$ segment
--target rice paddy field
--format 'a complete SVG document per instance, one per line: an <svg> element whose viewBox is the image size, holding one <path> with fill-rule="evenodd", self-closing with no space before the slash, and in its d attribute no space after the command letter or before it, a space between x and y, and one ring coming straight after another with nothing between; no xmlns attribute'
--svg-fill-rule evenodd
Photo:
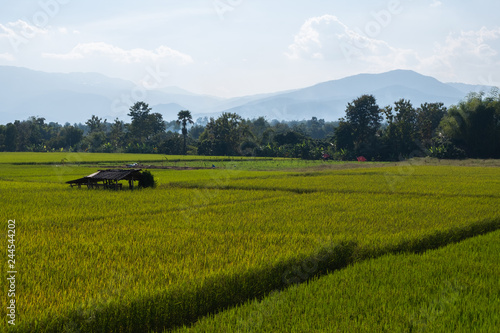
<svg viewBox="0 0 500 333"><path fill-rule="evenodd" d="M275 292L264 300L252 302L217 315L204 318L190 328L179 329L178 332L330 332L496 332L500 326L500 268L499 264L500 241L500 230L489 234L475 237L465 241L419 255L415 254L387 255L380 258L366 261L304 284L293 286L284 292Z"/></svg>
<svg viewBox="0 0 500 333"><path fill-rule="evenodd" d="M492 331L498 326L499 284L493 275L498 276L500 213L500 169L495 161L446 163L424 160L395 163L357 163L319 162L277 159L215 158L149 155L55 153L0 153L0 195L4 254L2 270L8 276L8 220L15 220L15 326L7 322L11 297L2 296L0 332L160 332L174 330L194 330L207 332L334 331L368 330L372 326L378 331L436 331L459 319L457 330ZM112 191L70 188L65 182L85 176L105 167L122 167L131 163L148 165L159 185L153 189ZM435 308L442 288L454 298ZM3 278L2 295L9 295L9 282ZM472 298L478 311L467 305Z"/></svg>

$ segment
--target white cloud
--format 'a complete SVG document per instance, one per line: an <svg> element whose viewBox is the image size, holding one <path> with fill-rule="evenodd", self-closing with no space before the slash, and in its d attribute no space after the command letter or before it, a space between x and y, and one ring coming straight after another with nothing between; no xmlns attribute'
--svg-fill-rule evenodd
<svg viewBox="0 0 500 333"><path fill-rule="evenodd" d="M47 30L35 26L23 20L19 20L15 22L10 22L4 25L0 23L0 36L6 37L10 37L18 35L19 36L30 39L42 34L46 34Z"/></svg>
<svg viewBox="0 0 500 333"><path fill-rule="evenodd" d="M335 16L329 15L325 15L320 17L314 17L307 20L302 26L298 34L295 36L293 44L289 46L289 53L286 55L291 59L309 58L316 59L325 59L325 48L341 36L346 33L347 27L340 22Z"/></svg>
<svg viewBox="0 0 500 333"><path fill-rule="evenodd" d="M18 20L14 22L9 22L4 24L0 23L0 41L5 45L9 45L14 53L21 51L28 53L30 52L33 54L36 50L45 48L47 45L63 43L65 38L71 40L69 35L71 35L70 31L64 27L55 27L49 26L45 28L41 28L26 21L22 20ZM28 45L30 45L29 49L23 48Z"/></svg>
<svg viewBox="0 0 500 333"><path fill-rule="evenodd" d="M472 77L485 74L484 72L491 72L491 68L499 68L500 64L500 27L489 29L484 27L476 31L463 31L458 34L449 34L443 44L436 44L434 53L431 57L424 59L422 66L440 73L448 79L464 79L465 76Z"/></svg>
<svg viewBox="0 0 500 333"><path fill-rule="evenodd" d="M80 43L69 52L64 54L48 53L44 53L41 55L45 58L64 60L77 60L97 57L98 58L102 58L125 64L138 63L144 63L164 61L168 61L182 65L192 63L193 59L188 55L165 46L161 46L155 50L148 50L139 48L126 50L110 44L101 42L94 43Z"/></svg>
<svg viewBox="0 0 500 333"><path fill-rule="evenodd" d="M15 59L13 55L9 53L0 53L0 60L9 61L14 61Z"/></svg>
<svg viewBox="0 0 500 333"><path fill-rule="evenodd" d="M311 18L304 23L299 32L294 39L294 43L289 46L289 52L285 54L291 59L335 61L347 62L349 64L354 63L363 66L362 70L385 70L394 68L396 66L399 68L405 68L417 61L418 56L414 51L410 50L400 49L393 47L386 42L382 40L370 37L359 29L352 29L342 22L335 16L328 15Z"/></svg>
<svg viewBox="0 0 500 333"><path fill-rule="evenodd" d="M484 27L478 30L462 32L448 35L444 41L435 45L432 54L425 56L415 49L405 49L394 46L383 40L378 38L378 34L368 34L359 29L349 27L331 14L307 19L294 39L294 43L290 45L286 54L291 60L321 61L328 62L340 72L347 75L353 74L345 71L353 70L357 72L381 72L394 69L411 69L446 80L455 80L474 83L491 73L493 68L500 68L500 27L492 28Z"/></svg>

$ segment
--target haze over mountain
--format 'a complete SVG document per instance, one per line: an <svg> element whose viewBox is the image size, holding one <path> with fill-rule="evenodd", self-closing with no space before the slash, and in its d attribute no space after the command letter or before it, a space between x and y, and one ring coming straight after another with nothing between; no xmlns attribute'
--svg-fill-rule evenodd
<svg viewBox="0 0 500 333"><path fill-rule="evenodd" d="M178 111L187 109L191 111L195 119L201 116L216 116L222 112L234 112L245 118L265 117L269 120L294 120L309 119L313 116L327 120L336 120L344 116L347 103L364 94L374 94L380 106L392 104L401 98L409 99L416 106L426 102L442 102L448 106L455 104L465 97L469 91L489 90L490 88L456 83L450 84L443 83L431 77L421 75L413 71L397 70L380 74L361 74L292 91L241 97L228 99L194 94L177 87L172 87L155 90L147 90L142 86L129 81L111 78L95 73L74 73L70 74L48 73L15 67L0 67L0 123L4 124L16 120L24 120L31 116L39 116L51 121L62 123L86 122L93 114L112 122L116 117L128 121L128 108L138 100L144 101L152 107L154 112L160 112L166 121L175 119Z"/></svg>
<svg viewBox="0 0 500 333"><path fill-rule="evenodd" d="M447 106L455 104L465 97L469 91L476 91L486 87L473 86L462 84L459 89L453 85L443 83L431 77L421 75L415 72L406 70L396 70L380 74L361 74L337 80L322 83L296 91L254 101L228 110L250 118L260 115L266 115L270 118L285 119L290 120L308 118L314 116L328 120L335 120L344 116L347 103L364 94L371 94L375 96L380 106L392 105L396 101L402 98L408 99L416 106L426 102L442 102Z"/></svg>

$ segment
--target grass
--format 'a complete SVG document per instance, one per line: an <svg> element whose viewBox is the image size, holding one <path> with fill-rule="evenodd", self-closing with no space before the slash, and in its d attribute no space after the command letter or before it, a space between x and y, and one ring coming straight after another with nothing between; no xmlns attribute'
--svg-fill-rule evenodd
<svg viewBox="0 0 500 333"><path fill-rule="evenodd" d="M214 162L221 162L224 166L231 163L259 161L272 164L273 162L293 164L292 161L305 165L315 163L318 161L304 161L297 159L245 157L229 157L186 155L137 154L115 153L96 153L74 152L42 152L38 153L26 152L0 152L0 164L14 164L19 165L26 164L30 165L37 164L45 164L68 165L74 164L79 165L84 164L129 163L151 164L155 165L172 166L183 166L184 163L191 163L185 166L209 167L210 168Z"/></svg>
<svg viewBox="0 0 500 333"><path fill-rule="evenodd" d="M190 170L152 170L160 185L157 189L136 191L95 191L72 189L63 182L95 172L95 167L71 165L29 164L43 160L37 153L31 160L21 155L22 164L0 163L0 198L4 219L16 219L17 229L16 247L19 264L19 323L13 331L135 331L160 330L190 323L203 316L286 287L290 281L303 281L349 264L388 253L423 251L500 228L500 213L494 209L500 202L500 169L491 168L407 165L376 168L296 171L224 169ZM104 158L120 164L126 157L115 154L97 157L88 153L83 162L99 162L96 158ZM5 316L6 300L2 298L0 315ZM304 262L317 263L315 269L301 266ZM10 163L20 163L13 156Z"/></svg>
<svg viewBox="0 0 500 333"><path fill-rule="evenodd" d="M356 264L327 276L312 280L302 285L295 285L282 292L276 292L261 301L253 301L239 307L202 319L190 328L179 329L175 332L494 332L500 325L500 287L498 257L500 249L500 230L487 235L481 236L419 255L415 254L390 255Z"/></svg>
<svg viewBox="0 0 500 333"><path fill-rule="evenodd" d="M120 162L131 163L145 161L161 161L163 157L162 155L154 154L117 154L95 153L79 153L57 152L46 153L44 152L39 153L25 152L21 153L17 152L16 153L0 152L0 163L5 164L82 164L89 163Z"/></svg>
<svg viewBox="0 0 500 333"><path fill-rule="evenodd" d="M349 163L330 161L326 162L284 158L244 157L228 157L188 155L133 154L107 153L71 153L67 152L33 153L29 152L23 153L18 153L0 152L0 164L29 165L51 165L55 166L68 165L112 165L121 166L136 163L143 166L155 166L179 168L212 168L213 164L217 169L240 170L248 171L251 170L291 170L308 168L329 169L378 166L382 163L359 163L355 162Z"/></svg>

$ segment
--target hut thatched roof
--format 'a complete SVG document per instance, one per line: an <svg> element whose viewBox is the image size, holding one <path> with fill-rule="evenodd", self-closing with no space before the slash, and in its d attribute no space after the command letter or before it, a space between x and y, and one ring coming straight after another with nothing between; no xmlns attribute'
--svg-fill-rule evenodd
<svg viewBox="0 0 500 333"><path fill-rule="evenodd" d="M140 179L141 172L140 174L141 169L110 169L106 170L100 170L97 172L82 178L66 182L68 184L80 184L95 183L103 181L110 181L131 180L136 181Z"/></svg>

